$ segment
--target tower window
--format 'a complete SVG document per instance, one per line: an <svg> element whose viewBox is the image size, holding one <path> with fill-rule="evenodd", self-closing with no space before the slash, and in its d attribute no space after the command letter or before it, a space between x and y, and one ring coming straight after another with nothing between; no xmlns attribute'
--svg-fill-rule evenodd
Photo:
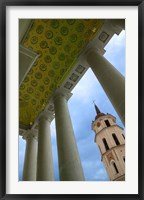
<svg viewBox="0 0 144 200"><path fill-rule="evenodd" d="M119 172L115 163L114 162L112 163L116 173L120 173Z"/></svg>
<svg viewBox="0 0 144 200"><path fill-rule="evenodd" d="M116 135L116 134L113 133L112 135L114 140L116 144L116 145L120 145L120 143Z"/></svg>
<svg viewBox="0 0 144 200"><path fill-rule="evenodd" d="M105 120L105 123L108 128L110 125L109 121L107 120Z"/></svg>
<svg viewBox="0 0 144 200"><path fill-rule="evenodd" d="M123 133L122 135L125 140L125 137Z"/></svg>
<svg viewBox="0 0 144 200"><path fill-rule="evenodd" d="M109 150L109 147L105 138L103 138L103 142L106 150Z"/></svg>

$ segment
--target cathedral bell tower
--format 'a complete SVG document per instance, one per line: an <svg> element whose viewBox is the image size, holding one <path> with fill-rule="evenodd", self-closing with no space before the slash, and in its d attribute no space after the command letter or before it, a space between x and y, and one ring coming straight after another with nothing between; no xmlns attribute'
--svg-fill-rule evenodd
<svg viewBox="0 0 144 200"><path fill-rule="evenodd" d="M125 179L125 137L123 133L123 128L116 124L116 118L113 116L107 113L108 114L101 113L101 112L97 106L95 105L96 114L95 121L92 121L92 128L95 133L95 142L98 146L101 154L101 159L103 163L111 181L124 181Z"/></svg>

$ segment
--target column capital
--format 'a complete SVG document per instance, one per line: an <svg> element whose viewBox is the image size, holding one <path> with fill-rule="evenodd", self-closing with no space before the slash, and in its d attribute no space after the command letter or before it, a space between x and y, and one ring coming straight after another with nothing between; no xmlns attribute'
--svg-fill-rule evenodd
<svg viewBox="0 0 144 200"><path fill-rule="evenodd" d="M85 60L87 64L87 55L92 52L95 52L103 56L106 51L105 50L98 47L94 44L90 42L89 43L86 48L85 51L84 50L82 54L81 54L79 59L81 60Z"/></svg>
<svg viewBox="0 0 144 200"><path fill-rule="evenodd" d="M43 111L40 115L39 120L39 122L42 120L46 120L50 122L54 119L54 113L47 110Z"/></svg>
<svg viewBox="0 0 144 200"><path fill-rule="evenodd" d="M62 96L63 97L68 101L72 95L72 93L67 91L63 88L57 88L54 94L53 99L54 100L59 97Z"/></svg>
<svg viewBox="0 0 144 200"><path fill-rule="evenodd" d="M104 55L98 51L98 49L94 46L91 46L86 50L85 55L86 57L89 53L94 52L98 53L98 52L102 55Z"/></svg>
<svg viewBox="0 0 144 200"><path fill-rule="evenodd" d="M32 139L33 139L37 140L38 138L38 131L35 129L28 129L28 130L24 132L23 137L23 139L27 140Z"/></svg>

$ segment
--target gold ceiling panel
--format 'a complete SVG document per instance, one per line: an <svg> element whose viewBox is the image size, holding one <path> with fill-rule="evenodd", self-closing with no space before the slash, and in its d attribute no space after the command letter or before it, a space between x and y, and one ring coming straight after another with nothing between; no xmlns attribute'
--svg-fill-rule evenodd
<svg viewBox="0 0 144 200"><path fill-rule="evenodd" d="M82 49L86 46L88 42L94 38L96 34L103 24L103 20L91 19L35 19L30 29L27 33L22 42L23 46L36 52L39 56L29 72L22 83L19 90L19 116L20 124L28 126L31 126L39 114L45 107L56 88L61 85L66 78L72 68L77 61L77 59Z"/></svg>

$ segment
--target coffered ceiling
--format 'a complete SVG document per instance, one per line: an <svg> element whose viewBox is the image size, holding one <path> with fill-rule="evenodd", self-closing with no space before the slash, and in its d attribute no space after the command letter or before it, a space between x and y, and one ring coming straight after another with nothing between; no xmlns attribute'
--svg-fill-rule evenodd
<svg viewBox="0 0 144 200"><path fill-rule="evenodd" d="M54 93L57 88L63 83L76 63L79 56L81 52L88 42L94 38L100 29L103 24L103 20L91 19L35 19L22 40L21 43L22 46L38 54L38 57L34 63L23 81L20 86L19 91L19 120L20 124L30 127L38 116L41 111L45 108L49 100Z"/></svg>

